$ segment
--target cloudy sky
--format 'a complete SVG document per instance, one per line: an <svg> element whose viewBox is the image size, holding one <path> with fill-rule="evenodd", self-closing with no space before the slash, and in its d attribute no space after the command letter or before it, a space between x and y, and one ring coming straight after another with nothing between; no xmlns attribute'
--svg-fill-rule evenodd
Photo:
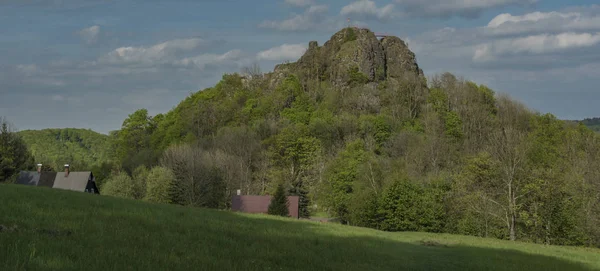
<svg viewBox="0 0 600 271"><path fill-rule="evenodd" d="M166 112L191 93L213 85L227 72L238 72L243 67L258 61L263 71L271 71L275 64L300 57L312 39L322 44L334 33L349 23L368 27L375 31L397 36L407 41L427 76L448 71L512 96L533 109L544 113L549 112L563 119L578 119L600 115L600 7L591 0L571 1L543 0L373 0L350 1L298 0L177 0L171 1L143 0L0 0L0 116L6 116L19 130L58 127L88 128L104 133L118 129L127 115L140 108L147 108L151 114Z"/></svg>

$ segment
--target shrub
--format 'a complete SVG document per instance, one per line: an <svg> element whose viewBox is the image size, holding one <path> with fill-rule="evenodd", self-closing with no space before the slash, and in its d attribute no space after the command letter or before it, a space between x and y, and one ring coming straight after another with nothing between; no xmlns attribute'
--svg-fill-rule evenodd
<svg viewBox="0 0 600 271"><path fill-rule="evenodd" d="M147 177L146 191L146 195L144 199L147 201L159 203L172 203L172 195L171 195L175 179L175 176L171 170L167 168L161 167L154 167L149 173Z"/></svg>
<svg viewBox="0 0 600 271"><path fill-rule="evenodd" d="M354 66L350 68L348 72L349 76L349 85L354 86L358 86L363 85L369 82L369 78L364 73L360 72L358 66Z"/></svg>
<svg viewBox="0 0 600 271"><path fill-rule="evenodd" d="M135 184L133 180L130 176L125 173L121 173L110 177L103 185L101 189L103 195L119 197L123 198L134 199L137 193Z"/></svg>

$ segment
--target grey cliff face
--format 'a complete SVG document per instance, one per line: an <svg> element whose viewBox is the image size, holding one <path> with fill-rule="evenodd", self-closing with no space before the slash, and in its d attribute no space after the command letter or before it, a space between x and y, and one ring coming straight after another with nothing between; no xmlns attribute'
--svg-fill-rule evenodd
<svg viewBox="0 0 600 271"><path fill-rule="evenodd" d="M346 86L352 69L357 70L365 76L370 83L378 83L390 79L401 79L409 73L423 78L423 71L419 68L414 53L410 51L406 43L397 37L389 36L379 40L371 30L358 28L345 28L334 34L322 47L315 41L311 41L306 52L297 62L277 65L272 75L272 84L276 84L289 73L297 74L302 82L317 80L327 80L340 87Z"/></svg>

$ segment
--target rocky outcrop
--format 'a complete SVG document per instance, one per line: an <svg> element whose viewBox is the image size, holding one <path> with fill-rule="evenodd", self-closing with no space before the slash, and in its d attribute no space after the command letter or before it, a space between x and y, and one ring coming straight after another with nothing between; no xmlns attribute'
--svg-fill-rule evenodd
<svg viewBox="0 0 600 271"><path fill-rule="evenodd" d="M338 86L347 86L357 71L362 78L366 77L369 83L378 83L392 78L399 79L409 73L419 76L423 76L423 72L417 65L414 53L410 51L404 42L396 37L384 37L381 41L369 29L353 28L345 28L333 35L322 47L315 41L311 41L305 54L296 62L277 65L271 77L272 84L276 85L283 78L291 73L296 74L304 82L319 80L327 80Z"/></svg>
<svg viewBox="0 0 600 271"><path fill-rule="evenodd" d="M404 41L397 37L391 36L382 38L381 43L386 53L386 72L387 78L403 78L406 72L423 76L423 72L417 64L415 55L408 47Z"/></svg>

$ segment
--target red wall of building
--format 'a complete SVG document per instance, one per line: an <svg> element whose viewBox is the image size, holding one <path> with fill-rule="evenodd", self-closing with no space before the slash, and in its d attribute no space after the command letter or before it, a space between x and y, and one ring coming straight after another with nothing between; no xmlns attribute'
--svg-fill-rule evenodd
<svg viewBox="0 0 600 271"><path fill-rule="evenodd" d="M234 195L232 201L232 210L237 211L248 213L267 213L271 200L271 196L242 196ZM288 208L290 216L294 218L299 218L299 196L288 196L288 200L289 204Z"/></svg>

